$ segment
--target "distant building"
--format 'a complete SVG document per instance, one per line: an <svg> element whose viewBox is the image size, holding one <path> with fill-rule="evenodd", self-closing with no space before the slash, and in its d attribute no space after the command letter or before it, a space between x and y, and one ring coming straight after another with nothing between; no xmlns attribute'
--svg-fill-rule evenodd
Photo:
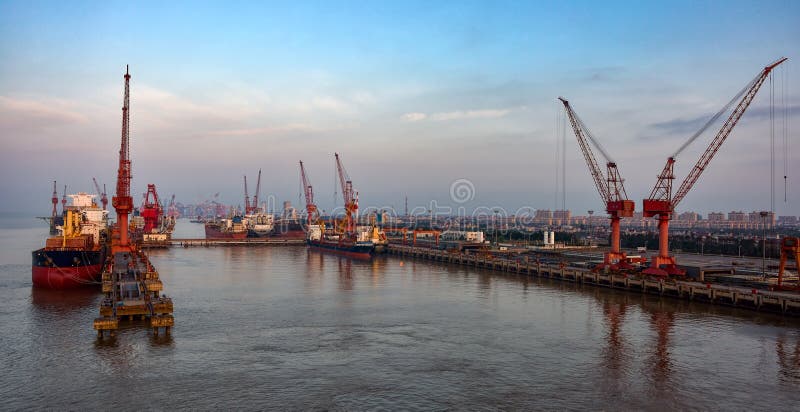
<svg viewBox="0 0 800 412"><path fill-rule="evenodd" d="M708 220L712 222L720 222L725 220L725 214L721 212L710 212L708 215Z"/></svg>

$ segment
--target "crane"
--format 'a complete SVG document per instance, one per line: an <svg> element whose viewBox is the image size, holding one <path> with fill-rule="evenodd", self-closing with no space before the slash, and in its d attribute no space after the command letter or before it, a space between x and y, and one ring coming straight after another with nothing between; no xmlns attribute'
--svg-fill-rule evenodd
<svg viewBox="0 0 800 412"><path fill-rule="evenodd" d="M617 164L609 156L575 112L565 98L558 97L563 104L584 157L595 184L596 188L602 199L606 204L606 210L609 215L611 228L611 251L604 253L604 262L597 268L606 268L615 270L621 268L627 268L626 254L620 250L620 221L622 217L632 217L635 207L635 202L628 199L624 186L624 182L618 170ZM607 173L604 175L590 146L589 141L600 152L606 162Z"/></svg>
<svg viewBox="0 0 800 412"><path fill-rule="evenodd" d="M247 179L245 174L244 177L244 202L245 214L247 215L251 214L250 198L248 192Z"/></svg>
<svg viewBox="0 0 800 412"><path fill-rule="evenodd" d="M299 161L300 169L306 204L307 218L307 223L309 226L313 224L314 218L317 208L314 202L313 189L311 184L310 184L302 161Z"/></svg>
<svg viewBox="0 0 800 412"><path fill-rule="evenodd" d="M62 213L65 213L67 201L66 194L67 185L64 185L64 190L63 190L61 202L62 206Z"/></svg>
<svg viewBox="0 0 800 412"><path fill-rule="evenodd" d="M163 215L163 208L159 200L155 184L148 184L140 213L144 220L144 233L151 233L159 227L161 219Z"/></svg>
<svg viewBox="0 0 800 412"><path fill-rule="evenodd" d="M657 276L680 275L685 275L685 271L677 268L674 256L669 256L668 241L669 222L676 207L692 188L747 109L765 80L775 67L788 59L782 57L761 70L755 78L749 83L725 106L718 112L674 153L668 159L657 181L648 198L643 200L643 216L648 217L658 216L659 242L659 254L651 259L651 264L643 273ZM676 157L690 144L695 140L738 100L738 103L718 132L680 186L675 194L672 193L672 182L675 178L673 170Z"/></svg>
<svg viewBox="0 0 800 412"><path fill-rule="evenodd" d="M53 218L55 218L57 214L58 195L57 194L57 185L56 181L54 181L53 186L53 192L51 200L53 205L52 214Z"/></svg>
<svg viewBox="0 0 800 412"><path fill-rule="evenodd" d="M113 252L130 250L128 231L128 218L133 208L133 200L130 194L131 170L131 163L129 149L129 107L130 103L129 82L131 77L126 65L124 93L124 100L122 110L122 119L121 142L119 154L119 160L116 193L112 198L112 204L116 211L118 222L117 229L119 233L119 242L114 248L112 244Z"/></svg>
<svg viewBox="0 0 800 412"><path fill-rule="evenodd" d="M105 186L104 184L104 189L101 193L99 185L96 179L96 178L93 177L92 179L97 192L100 197L101 195L101 201L103 208L103 210L106 210L108 201L105 190Z"/></svg>
<svg viewBox="0 0 800 412"><path fill-rule="evenodd" d="M341 187L344 203L345 210L344 229L345 233L350 234L354 233L357 216L358 206L358 193L354 191L352 183L349 176L343 166L339 157L338 153L335 153L335 157L338 175Z"/></svg>
<svg viewBox="0 0 800 412"><path fill-rule="evenodd" d="M258 200L260 192L261 173L261 169L259 169L256 189L253 197L252 202L251 208L253 213L257 213L258 209Z"/></svg>

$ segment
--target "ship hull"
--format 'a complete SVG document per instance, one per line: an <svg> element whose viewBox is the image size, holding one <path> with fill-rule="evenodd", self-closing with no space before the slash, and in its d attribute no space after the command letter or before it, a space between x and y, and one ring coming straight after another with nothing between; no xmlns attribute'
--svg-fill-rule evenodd
<svg viewBox="0 0 800 412"><path fill-rule="evenodd" d="M248 235L248 231L232 232L222 231L214 227L206 225L205 230L206 239L245 239Z"/></svg>
<svg viewBox="0 0 800 412"><path fill-rule="evenodd" d="M365 260L371 259L375 249L374 245L369 245L349 244L329 241L313 240L308 240L307 243L313 249L330 252L349 257L354 259Z"/></svg>
<svg viewBox="0 0 800 412"><path fill-rule="evenodd" d="M34 287L52 289L69 289L97 285L102 271L105 254L104 249L91 251L67 250L54 250L40 249L32 252L32 282Z"/></svg>

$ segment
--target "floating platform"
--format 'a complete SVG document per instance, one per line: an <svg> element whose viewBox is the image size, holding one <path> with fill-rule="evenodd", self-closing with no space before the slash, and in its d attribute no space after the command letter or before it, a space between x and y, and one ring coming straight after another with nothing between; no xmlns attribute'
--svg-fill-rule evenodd
<svg viewBox="0 0 800 412"><path fill-rule="evenodd" d="M255 238L233 239L210 239L200 238L198 239L173 239L162 241L156 241L146 242L142 244L142 248L158 248L181 247L195 247L230 246L302 246L306 245L306 239Z"/></svg>
<svg viewBox="0 0 800 412"><path fill-rule="evenodd" d="M662 296L736 307L753 310L773 312L791 316L800 316L800 293L784 292L762 289L723 285L706 282L654 278L633 274L615 273L597 273L585 268L579 268L563 264L547 264L524 258L518 260L493 257L486 255L473 255L427 248L395 245L390 244L387 251L391 254L492 270L522 275L553 279L638 293L645 293Z"/></svg>
<svg viewBox="0 0 800 412"><path fill-rule="evenodd" d="M112 338L118 329L121 321L148 320L154 334L158 335L159 329L163 328L166 334L170 334L170 329L174 326L173 305L171 298L162 295L163 285L156 271L145 254L138 250L133 252L119 252L113 255L102 274L102 289L105 296L101 303L99 311L100 317L95 319L93 325L98 334L98 338L103 338L106 331Z"/></svg>

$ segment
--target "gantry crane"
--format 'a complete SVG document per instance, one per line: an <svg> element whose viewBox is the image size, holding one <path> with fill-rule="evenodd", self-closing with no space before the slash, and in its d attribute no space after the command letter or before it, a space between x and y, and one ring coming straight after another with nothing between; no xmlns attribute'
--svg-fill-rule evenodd
<svg viewBox="0 0 800 412"><path fill-rule="evenodd" d="M685 275L685 271L677 268L674 256L669 256L668 241L669 222L676 207L692 188L749 106L765 80L775 67L788 59L783 57L766 67L722 109L718 112L697 132L689 139L669 158L648 198L643 200L643 216L648 217L658 216L659 242L659 254L651 259L650 267L644 270L645 274L660 276L677 275ZM672 191L672 182L675 178L673 170L676 157L690 144L695 140L723 114L728 111L737 99L739 102L700 158L686 177L674 195Z"/></svg>
<svg viewBox="0 0 800 412"><path fill-rule="evenodd" d="M133 208L133 200L130 194L131 170L131 163L129 149L129 106L130 102L129 83L131 77L126 66L124 96L124 101L122 109L122 119L121 142L119 154L119 160L116 193L112 198L112 205L114 206L118 220L117 229L119 233L117 245L112 245L113 253L130 250L128 231L129 229L128 218Z"/></svg>
<svg viewBox="0 0 800 412"><path fill-rule="evenodd" d="M158 196L155 184L148 184L144 199L140 213L144 220L144 233L151 233L160 226L162 217L164 212Z"/></svg>
<svg viewBox="0 0 800 412"><path fill-rule="evenodd" d="M103 210L106 210L108 201L107 196L105 190L105 184L103 190L101 193L99 185L96 179L96 178L93 177L92 179L97 192L101 199Z"/></svg>
<svg viewBox="0 0 800 412"><path fill-rule="evenodd" d="M299 162L300 166L301 178L304 190L304 194L306 203L307 223L309 226L313 224L315 219L315 213L317 212L317 208L314 202L313 189L311 184L310 184L302 161Z"/></svg>
<svg viewBox="0 0 800 412"><path fill-rule="evenodd" d="M779 290L800 290L800 238L796 237L786 237L782 239L781 248L781 253L778 276L777 285L774 287ZM788 277L787 273L790 268L786 263L790 260L794 260L794 268L798 276L793 286L785 283Z"/></svg>
<svg viewBox="0 0 800 412"><path fill-rule="evenodd" d="M628 199L624 186L624 182L618 170L617 164L609 156L575 112L565 98L559 97L564 106L576 137L598 192L606 205L606 210L609 215L611 228L611 251L604 253L604 262L597 268L616 270L622 268L631 268L626 259L626 254L620 249L620 221L622 217L632 217L635 207L635 202ZM593 144L601 154L606 162L607 173L604 175L588 142Z"/></svg>
<svg viewBox="0 0 800 412"><path fill-rule="evenodd" d="M344 202L345 212L345 217L342 226L343 231L348 235L354 233L356 224L358 207L358 192L354 191L352 183L349 176L343 166L339 157L338 153L335 153L335 157L338 175L341 187Z"/></svg>

